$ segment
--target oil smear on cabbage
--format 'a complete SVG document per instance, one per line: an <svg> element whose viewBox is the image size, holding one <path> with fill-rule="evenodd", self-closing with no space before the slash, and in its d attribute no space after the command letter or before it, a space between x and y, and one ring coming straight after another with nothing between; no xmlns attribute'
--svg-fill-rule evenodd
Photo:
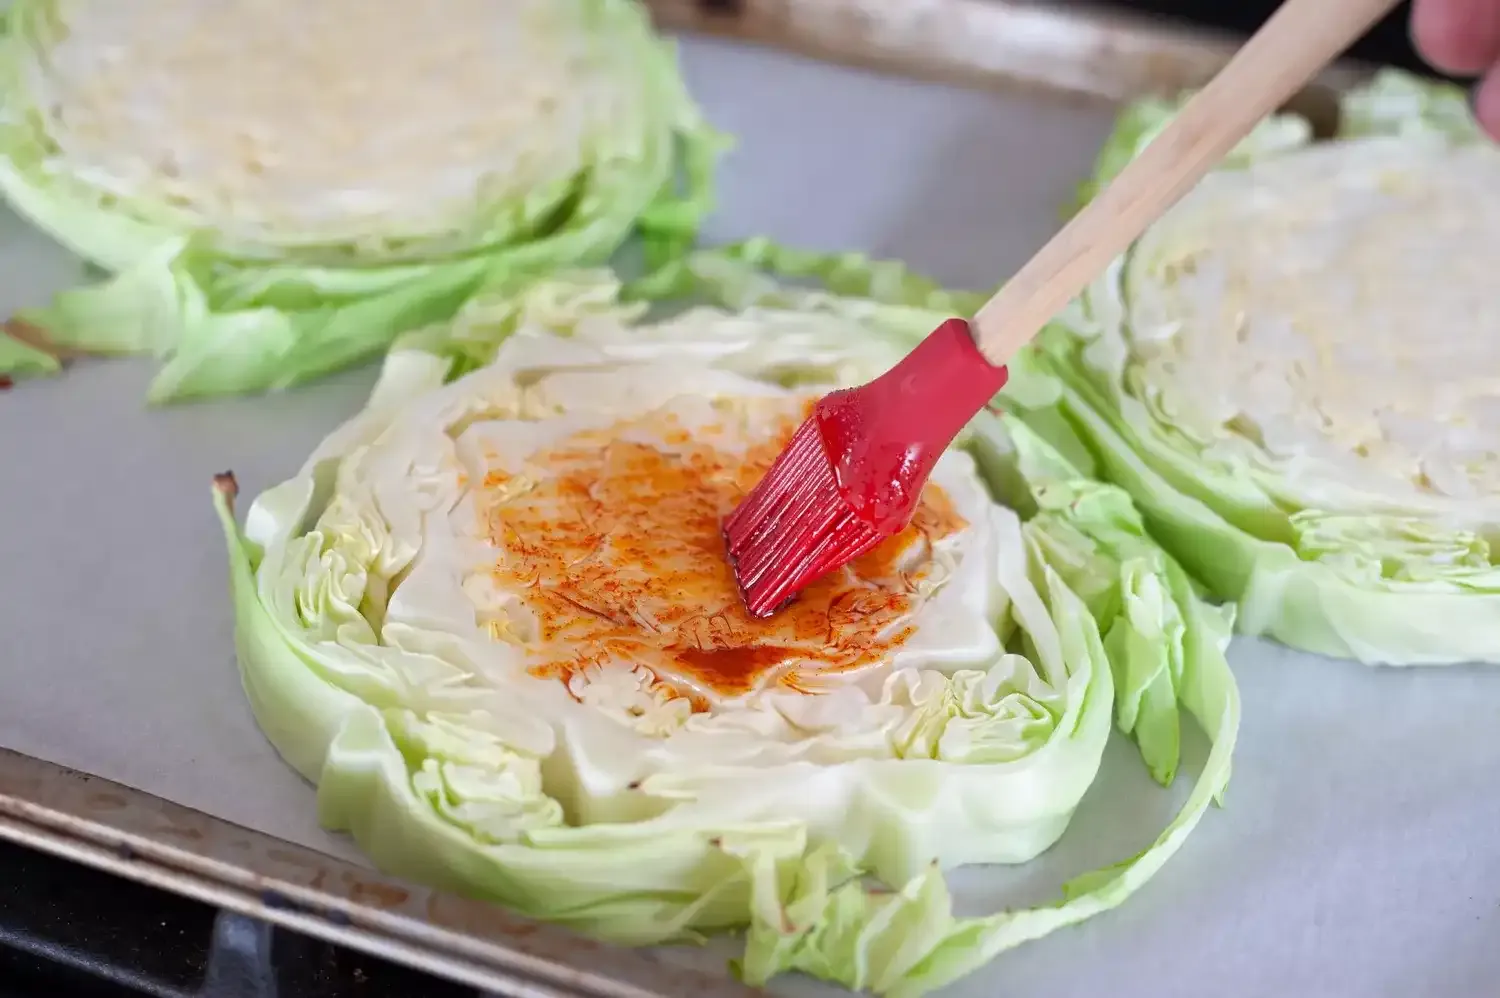
<svg viewBox="0 0 1500 998"><path fill-rule="evenodd" d="M697 307L651 322L608 274L580 272L474 299L455 322L409 334L390 353L368 408L329 437L295 477L260 494L237 525L227 485L215 492L229 545L241 678L258 721L285 758L315 784L323 823L350 832L381 868L622 943L645 945L744 931L740 976L753 983L796 970L880 994L916 997L964 975L1002 951L1118 905L1163 865L1226 786L1240 710L1224 655L1233 614L1202 602L1183 570L1148 538L1125 492L1087 479L1023 422L987 412L940 464L911 528L764 623L745 619L717 545L716 523L772 457L817 393L878 374L946 312L751 282L728 258L702 257L745 308ZM1074 879L1054 904L975 917L955 915L944 871L971 863L1025 863L1057 841L1095 777L1113 726L1131 733L1156 778L1172 781L1185 725L1198 724L1213 744L1181 811L1158 837L1118 864Z"/></svg>
<svg viewBox="0 0 1500 998"><path fill-rule="evenodd" d="M1274 118L1260 132L1276 140L1249 144L1206 179L1098 279L1017 365L1015 412L1084 471L1123 486L1141 509L1155 538L1218 597L1238 603L1237 627L1310 651L1372 663L1405 664L1500 661L1500 381L1500 315L1493 307L1494 250L1500 239L1500 149L1481 138L1460 90L1391 72L1343 97L1338 134L1320 142L1295 118ZM1148 104L1130 110L1099 159L1099 182L1129 160L1172 114L1172 104Z"/></svg>
<svg viewBox="0 0 1500 998"><path fill-rule="evenodd" d="M671 46L654 34L643 6L628 0L456 0L437 9L396 3L372 18L367 4L168 0L15 0L0 28L0 192L17 213L105 274L26 316L65 348L108 354L150 352L166 359L149 392L153 401L279 389L378 354L401 332L450 317L479 288L512 275L601 263L636 232L656 257L668 257L690 243L707 199L713 160L721 145L686 94ZM8 344L0 357L14 375L52 369Z"/></svg>

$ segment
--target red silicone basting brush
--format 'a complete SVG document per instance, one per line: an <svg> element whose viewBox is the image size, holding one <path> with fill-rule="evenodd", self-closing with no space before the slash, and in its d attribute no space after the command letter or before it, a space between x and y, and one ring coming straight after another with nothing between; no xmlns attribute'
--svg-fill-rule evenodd
<svg viewBox="0 0 1500 998"><path fill-rule="evenodd" d="M935 462L967 422L994 396L1007 379L1004 364L1121 252L1230 152L1253 128L1396 5L1396 0L1288 0L1183 110L1117 178L1043 247L969 322L954 318L942 324L893 369L864 387L836 392L822 399L761 482L724 522L727 549L748 611L757 616L770 616L811 581L866 552L908 523Z"/></svg>

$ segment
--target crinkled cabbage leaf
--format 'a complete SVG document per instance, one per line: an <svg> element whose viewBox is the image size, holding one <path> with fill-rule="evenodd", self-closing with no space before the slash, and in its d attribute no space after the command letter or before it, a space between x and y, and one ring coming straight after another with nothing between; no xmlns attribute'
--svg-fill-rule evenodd
<svg viewBox="0 0 1500 998"><path fill-rule="evenodd" d="M1239 717L1238 693L1224 657L1233 613L1201 601L1184 571L1151 540L1123 490L1088 479L1028 425L1002 414L982 413L944 461L977 485L980 529L923 592L950 614L916 636L872 670L823 677L815 690L765 689L694 710L669 698L623 654L590 671L583 687L516 666L528 638L515 606L474 580L497 556L445 532L476 495L475 439L503 448L567 421L614 418L684 399L729 414L734 398L770 399L868 380L946 315L907 283L905 306L752 280L742 252L696 256L693 282L680 271L624 293L608 274L576 273L474 299L456 321L408 334L391 352L367 408L325 440L295 477L260 494L239 527L224 483L215 493L229 548L240 673L257 720L282 755L315 784L323 824L350 833L382 869L619 942L645 946L734 929L747 933L739 974L754 984L796 970L880 994L918 996L972 971L999 952L1118 905L1163 865L1226 786ZM968 863L1024 863L1056 842L1094 779L1113 725L1131 734L1156 779L1170 783L1178 766L1180 730L1189 716L1213 741L1207 761L1178 817L1135 855L1069 882L1055 903L971 918L955 915L943 871ZM740 299L743 309L696 308L648 322L640 298L689 284ZM485 489L533 487L535 470L483 475Z"/></svg>
<svg viewBox="0 0 1500 998"><path fill-rule="evenodd" d="M1307 128L1283 117L1212 174L1109 268L1014 367L1015 412L1089 474L1117 483L1133 496L1156 539L1218 597L1238 603L1238 629L1326 655L1397 665L1500 660L1500 449L1500 412L1493 387L1500 368L1493 306L1493 256L1500 234L1500 151L1480 136L1461 90L1391 71L1343 97L1340 131L1329 141L1313 141ZM1175 105L1152 103L1129 109L1099 159L1097 184L1115 173L1169 119Z"/></svg>
<svg viewBox="0 0 1500 998"><path fill-rule="evenodd" d="M359 0L318 3L204 4L191 0L147 0L123 5L86 0L14 0L0 35L0 192L19 214L107 275L27 315L62 347L102 354L151 353L166 359L149 392L153 402L285 388L381 353L399 333L451 317L474 292L514 275L602 263L634 233L658 259L688 246L707 205L713 162L723 142L703 123L678 74L674 50L654 33L643 6L628 0L456 0L437 10L396 3L374 18ZM36 357L7 346L0 371L39 373Z"/></svg>

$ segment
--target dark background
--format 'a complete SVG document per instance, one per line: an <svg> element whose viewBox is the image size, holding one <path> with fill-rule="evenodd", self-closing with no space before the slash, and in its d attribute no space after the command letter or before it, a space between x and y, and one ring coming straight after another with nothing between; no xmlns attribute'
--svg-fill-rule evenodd
<svg viewBox="0 0 1500 998"><path fill-rule="evenodd" d="M1207 25L1246 34L1258 27L1279 5L1278 0L1117 0L1109 5L1162 15L1176 20ZM1415 54L1408 35L1409 4L1404 3L1352 50L1353 55L1361 59L1432 73Z"/></svg>

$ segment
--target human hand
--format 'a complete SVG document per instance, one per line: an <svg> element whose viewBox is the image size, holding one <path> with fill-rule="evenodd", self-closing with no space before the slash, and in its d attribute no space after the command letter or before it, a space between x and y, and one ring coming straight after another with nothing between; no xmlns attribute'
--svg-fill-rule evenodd
<svg viewBox="0 0 1500 998"><path fill-rule="evenodd" d="M1492 135L1500 139L1500 0L1413 0L1411 19L1411 34L1416 47L1422 56L1436 68L1455 75L1480 77L1474 93L1475 110L1482 126Z"/></svg>

